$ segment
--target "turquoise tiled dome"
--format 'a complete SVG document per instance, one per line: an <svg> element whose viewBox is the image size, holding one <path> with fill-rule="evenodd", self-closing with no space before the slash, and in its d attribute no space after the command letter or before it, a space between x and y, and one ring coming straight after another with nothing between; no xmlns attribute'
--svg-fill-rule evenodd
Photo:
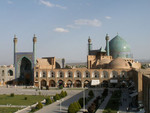
<svg viewBox="0 0 150 113"><path fill-rule="evenodd" d="M110 39L109 45L110 51L110 55L114 58L120 57L123 58L132 58L131 50L129 45L128 44L124 39L117 35L118 36L115 36L111 41Z"/></svg>

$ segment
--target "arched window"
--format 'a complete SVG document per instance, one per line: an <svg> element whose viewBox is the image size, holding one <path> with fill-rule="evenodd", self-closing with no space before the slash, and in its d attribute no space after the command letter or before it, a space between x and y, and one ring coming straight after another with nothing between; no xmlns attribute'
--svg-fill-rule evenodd
<svg viewBox="0 0 150 113"><path fill-rule="evenodd" d="M38 72L36 72L36 77L38 77Z"/></svg>
<svg viewBox="0 0 150 113"><path fill-rule="evenodd" d="M51 77L55 77L55 73L53 72L51 72Z"/></svg>
<svg viewBox="0 0 150 113"><path fill-rule="evenodd" d="M2 76L4 76L4 70L2 70Z"/></svg>
<svg viewBox="0 0 150 113"><path fill-rule="evenodd" d="M104 78L108 78L109 76L107 75L109 75L107 71L103 71L102 74L102 76L100 77Z"/></svg>
<svg viewBox="0 0 150 113"><path fill-rule="evenodd" d="M11 70L9 70L8 73L9 76L13 76L13 71Z"/></svg>
<svg viewBox="0 0 150 113"><path fill-rule="evenodd" d="M69 71L68 73L68 77L71 78L72 76L72 72Z"/></svg>
<svg viewBox="0 0 150 113"><path fill-rule="evenodd" d="M44 70L42 73L42 77L46 77L46 72Z"/></svg>
<svg viewBox="0 0 150 113"><path fill-rule="evenodd" d="M90 78L90 72L86 71L85 74L85 76L86 78Z"/></svg>

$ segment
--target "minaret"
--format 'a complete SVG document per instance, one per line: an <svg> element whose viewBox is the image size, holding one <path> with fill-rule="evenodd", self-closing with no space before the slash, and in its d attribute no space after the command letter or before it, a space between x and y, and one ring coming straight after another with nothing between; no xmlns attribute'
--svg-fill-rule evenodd
<svg viewBox="0 0 150 113"><path fill-rule="evenodd" d="M36 64L36 46L37 38L34 33L33 42L33 53L34 59L33 57L34 63L34 67Z"/></svg>
<svg viewBox="0 0 150 113"><path fill-rule="evenodd" d="M106 50L107 56L111 55L109 53L109 37L107 33L105 38L106 40Z"/></svg>
<svg viewBox="0 0 150 113"><path fill-rule="evenodd" d="M14 65L15 67L16 60L15 55L17 51L17 39L15 34L14 36L14 40L13 38L14 46Z"/></svg>
<svg viewBox="0 0 150 113"><path fill-rule="evenodd" d="M88 55L90 55L90 52L92 48L92 45L90 37L89 36L88 43Z"/></svg>

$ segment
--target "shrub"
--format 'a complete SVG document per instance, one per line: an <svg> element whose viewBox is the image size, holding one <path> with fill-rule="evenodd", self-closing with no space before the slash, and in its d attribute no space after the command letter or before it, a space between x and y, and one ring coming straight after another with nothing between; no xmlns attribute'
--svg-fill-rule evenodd
<svg viewBox="0 0 150 113"><path fill-rule="evenodd" d="M83 98L80 98L78 101L81 107L83 107ZM87 99L85 97L85 104L87 104Z"/></svg>
<svg viewBox="0 0 150 113"><path fill-rule="evenodd" d="M103 93L102 94L103 97L106 97L108 94L108 89L104 89Z"/></svg>
<svg viewBox="0 0 150 113"><path fill-rule="evenodd" d="M65 91L64 90L65 96L67 96L67 92Z"/></svg>
<svg viewBox="0 0 150 113"><path fill-rule="evenodd" d="M74 103L71 103L68 108L68 113L76 113L76 110L73 104Z"/></svg>
<svg viewBox="0 0 150 113"><path fill-rule="evenodd" d="M43 106L41 102L38 102L37 106L36 104L36 109L41 109Z"/></svg>
<svg viewBox="0 0 150 113"><path fill-rule="evenodd" d="M11 93L10 96L13 97L14 97L14 93Z"/></svg>
<svg viewBox="0 0 150 113"><path fill-rule="evenodd" d="M79 108L80 110L81 108L81 107L78 101L76 102Z"/></svg>
<svg viewBox="0 0 150 113"><path fill-rule="evenodd" d="M94 103L92 103L91 106L88 107L88 112L90 113L94 113L96 108L96 104Z"/></svg>
<svg viewBox="0 0 150 113"><path fill-rule="evenodd" d="M60 98L60 96L56 93L57 94L53 97L54 101L61 99Z"/></svg>
<svg viewBox="0 0 150 113"><path fill-rule="evenodd" d="M24 100L27 100L27 97L24 97Z"/></svg>
<svg viewBox="0 0 150 113"><path fill-rule="evenodd" d="M62 98L66 96L65 92L63 91L62 90L60 94L61 98Z"/></svg>
<svg viewBox="0 0 150 113"><path fill-rule="evenodd" d="M31 112L35 112L36 110L35 106L34 108L33 106L31 109Z"/></svg>
<svg viewBox="0 0 150 113"><path fill-rule="evenodd" d="M46 105L48 105L52 103L52 100L49 98L47 98L46 101Z"/></svg>
<svg viewBox="0 0 150 113"><path fill-rule="evenodd" d="M90 90L88 94L90 97L94 97L94 94L92 90Z"/></svg>
<svg viewBox="0 0 150 113"><path fill-rule="evenodd" d="M73 104L76 112L80 111L79 110L79 107L77 103L78 102L74 102Z"/></svg>
<svg viewBox="0 0 150 113"><path fill-rule="evenodd" d="M83 98L80 98L78 101L81 107L83 107Z"/></svg>
<svg viewBox="0 0 150 113"><path fill-rule="evenodd" d="M60 88L58 89L63 89L63 85L62 85L58 87Z"/></svg>

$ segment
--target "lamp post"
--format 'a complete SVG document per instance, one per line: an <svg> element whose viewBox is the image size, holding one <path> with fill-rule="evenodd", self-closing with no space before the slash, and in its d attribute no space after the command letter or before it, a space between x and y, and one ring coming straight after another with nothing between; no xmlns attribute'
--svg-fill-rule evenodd
<svg viewBox="0 0 150 113"><path fill-rule="evenodd" d="M83 85L83 110L85 113L85 89Z"/></svg>
<svg viewBox="0 0 150 113"><path fill-rule="evenodd" d="M61 113L61 104L63 100L64 102L64 99L60 99L62 100L57 100L58 103L59 101L60 107L60 113Z"/></svg>

